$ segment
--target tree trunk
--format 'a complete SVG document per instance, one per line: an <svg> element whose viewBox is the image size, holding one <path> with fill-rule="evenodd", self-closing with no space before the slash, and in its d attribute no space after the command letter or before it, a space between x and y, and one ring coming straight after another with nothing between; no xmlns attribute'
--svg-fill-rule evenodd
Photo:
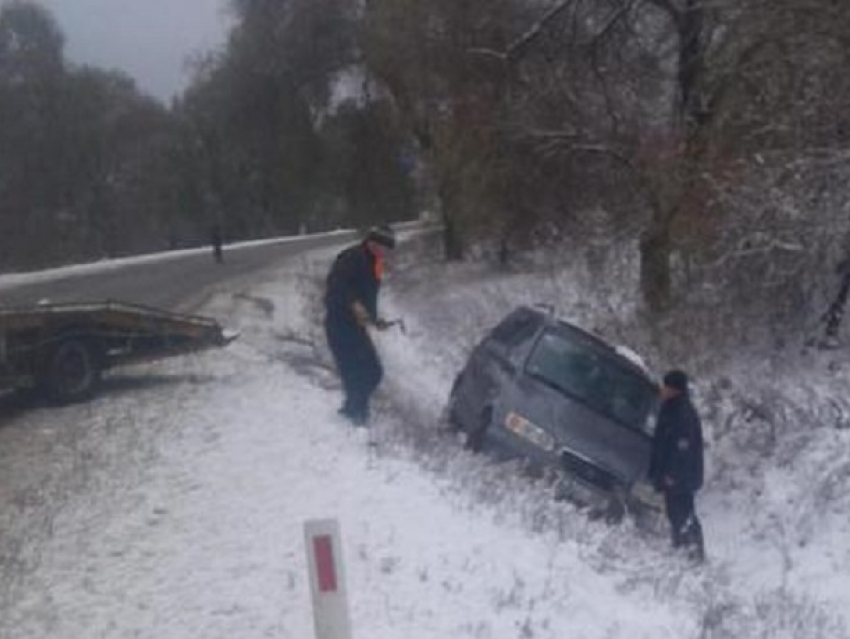
<svg viewBox="0 0 850 639"><path fill-rule="evenodd" d="M456 222L451 187L444 179L441 179L439 189L439 201L443 226L443 238L444 256L447 261L459 261L463 259L463 246Z"/></svg>
<svg viewBox="0 0 850 639"><path fill-rule="evenodd" d="M700 0L687 0L682 10L673 12L679 41L677 86L678 99L671 147L665 150L669 155L656 165L648 181L652 204L652 218L640 242L641 288L643 299L650 313L657 314L669 310L672 305L672 285L671 260L673 220L682 206L684 194L694 185L699 158L701 154L699 140L704 119L701 95L699 89L704 67L704 7Z"/></svg>
<svg viewBox="0 0 850 639"><path fill-rule="evenodd" d="M443 234L444 256L447 261L459 261L463 259L463 247L455 224L452 220L452 217L444 210L442 218L443 220Z"/></svg>
<svg viewBox="0 0 850 639"><path fill-rule="evenodd" d="M669 310L672 304L671 249L672 245L670 224L672 220L672 211L656 211L650 224L642 236L640 243L640 281L642 297L650 313L659 314Z"/></svg>

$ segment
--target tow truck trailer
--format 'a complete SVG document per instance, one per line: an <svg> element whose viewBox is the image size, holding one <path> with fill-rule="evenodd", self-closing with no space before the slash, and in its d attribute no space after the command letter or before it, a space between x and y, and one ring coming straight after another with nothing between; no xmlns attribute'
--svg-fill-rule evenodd
<svg viewBox="0 0 850 639"><path fill-rule="evenodd" d="M87 399L97 391L104 370L123 364L159 359L227 345L239 335L224 329L213 319L115 301L87 303L41 304L35 306L18 308L0 308L0 390L21 389L35 389L43 393L52 403L64 404Z"/></svg>

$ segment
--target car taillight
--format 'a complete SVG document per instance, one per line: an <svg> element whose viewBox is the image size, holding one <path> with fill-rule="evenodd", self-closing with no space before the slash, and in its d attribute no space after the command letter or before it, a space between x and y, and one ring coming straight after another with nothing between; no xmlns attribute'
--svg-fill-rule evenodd
<svg viewBox="0 0 850 639"><path fill-rule="evenodd" d="M541 448L550 451L555 449L555 440L548 432L518 414L512 412L507 415L505 422L505 428Z"/></svg>

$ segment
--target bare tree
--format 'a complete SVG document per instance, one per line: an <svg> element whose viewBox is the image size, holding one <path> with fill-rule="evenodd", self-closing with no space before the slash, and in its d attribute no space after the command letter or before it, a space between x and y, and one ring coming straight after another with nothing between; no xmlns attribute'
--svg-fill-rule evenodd
<svg viewBox="0 0 850 639"><path fill-rule="evenodd" d="M846 81L838 77L846 56L847 12L828 0L719 0L605 0L591 3L568 0L545 3L503 2L424 3L413 0L374 0L368 4L372 21L370 61L378 77L387 84L416 136L425 142L445 202L455 222L479 221L491 232L525 232L547 219L581 225L586 211L598 206L607 211L615 229L640 236L641 290L648 309L657 313L669 309L673 299L673 261L676 251L695 246L691 238L708 233L698 250L716 254L718 238L731 236L720 231L747 211L718 213L718 201L735 208L735 200L717 192L734 193L737 175L759 173L757 157L771 156L771 165L800 160L837 143L828 113L838 108L835 99L823 99Z"/></svg>

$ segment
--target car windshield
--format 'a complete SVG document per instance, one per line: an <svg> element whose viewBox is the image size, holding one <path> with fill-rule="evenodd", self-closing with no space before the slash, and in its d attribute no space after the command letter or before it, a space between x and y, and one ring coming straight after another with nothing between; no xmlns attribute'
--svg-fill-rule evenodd
<svg viewBox="0 0 850 639"><path fill-rule="evenodd" d="M529 374L566 393L598 412L602 413L629 427L651 433L650 415L657 395L651 383L624 363L618 361L615 355L606 353L589 339L566 329L561 330L549 329L539 338L525 368Z"/></svg>

